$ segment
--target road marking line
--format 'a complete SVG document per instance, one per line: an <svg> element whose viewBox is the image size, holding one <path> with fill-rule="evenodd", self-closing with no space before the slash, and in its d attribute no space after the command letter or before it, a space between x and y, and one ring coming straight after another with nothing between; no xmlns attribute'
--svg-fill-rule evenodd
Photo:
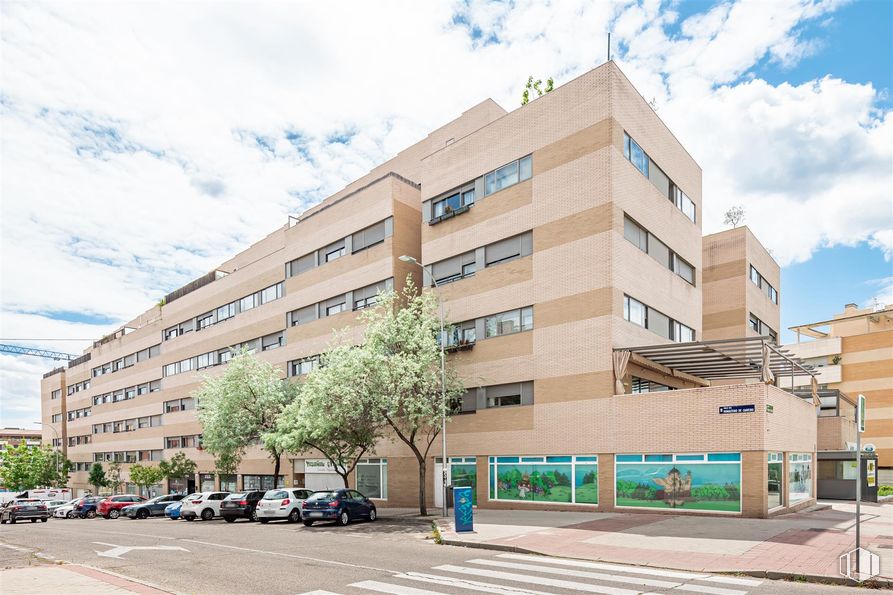
<svg viewBox="0 0 893 595"><path fill-rule="evenodd" d="M751 579L747 579L734 577L718 576L714 575L700 580L720 583L731 584L746 586L757 586L761 585L763 581Z"/></svg>
<svg viewBox="0 0 893 595"><path fill-rule="evenodd" d="M394 576L397 578L427 582L451 587L471 590L481 592L493 593L499 595L552 595L548 593L513 587L508 585L501 585L497 586L490 583L481 582L468 579L414 572L408 572Z"/></svg>
<svg viewBox="0 0 893 595"><path fill-rule="evenodd" d="M465 561L467 563L512 569L582 578L623 583L668 589L680 587L682 583L635 577L599 573L577 570L549 567L540 565L516 563L485 559L474 559Z"/></svg>
<svg viewBox="0 0 893 595"><path fill-rule="evenodd" d="M712 575L678 571L666 570L635 566L631 566L593 562L573 559L548 557L528 554L520 554L506 553L495 556L500 558L535 561L548 564L557 564L576 567L606 570L672 578L694 580L703 580L708 578Z"/></svg>
<svg viewBox="0 0 893 595"><path fill-rule="evenodd" d="M17 551L31 553L37 551L30 548L21 547L7 544L0 544L0 547L3 547Z"/></svg>
<svg viewBox="0 0 893 595"><path fill-rule="evenodd" d="M434 566L435 570L480 576L511 581L522 582L573 590L611 595L640 595L640 591L593 585L578 582L527 575L451 565Z"/></svg>
<svg viewBox="0 0 893 595"><path fill-rule="evenodd" d="M427 590L369 580L350 584L349 586L368 590L397 595L446 595L441 592Z"/></svg>
<svg viewBox="0 0 893 595"><path fill-rule="evenodd" d="M690 583L686 583L675 589L708 594L713 595L747 595L747 591L736 590L705 586L697 585Z"/></svg>
<svg viewBox="0 0 893 595"><path fill-rule="evenodd" d="M339 595L339 594L332 592L324 590L316 590L312 591L299 594L300 595Z"/></svg>

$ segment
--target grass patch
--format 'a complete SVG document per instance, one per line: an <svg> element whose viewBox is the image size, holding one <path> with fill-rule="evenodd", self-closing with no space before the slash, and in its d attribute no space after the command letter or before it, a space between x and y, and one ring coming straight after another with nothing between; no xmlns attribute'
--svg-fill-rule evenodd
<svg viewBox="0 0 893 595"><path fill-rule="evenodd" d="M594 483L590 483L588 484L584 484L576 488L576 503L585 503L598 504L598 485Z"/></svg>

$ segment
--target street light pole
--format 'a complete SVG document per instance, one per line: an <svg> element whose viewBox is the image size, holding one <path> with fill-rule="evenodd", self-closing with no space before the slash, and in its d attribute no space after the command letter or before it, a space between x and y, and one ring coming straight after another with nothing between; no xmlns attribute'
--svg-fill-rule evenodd
<svg viewBox="0 0 893 595"><path fill-rule="evenodd" d="M437 294L439 303L440 323L440 342L442 411L441 419L442 451L442 517L448 517L448 499L447 501L449 466L447 452L447 436L446 432L447 408L445 385L445 353L446 339L443 297L439 290ZM407 255L403 255L398 258L402 261L415 264L429 274L435 289L440 289L431 269L422 264L415 258Z"/></svg>
<svg viewBox="0 0 893 595"><path fill-rule="evenodd" d="M54 460L57 476L60 475L60 470L58 453L58 449L54 445ZM48 426L52 430L57 441L59 441L59 436L57 431L55 427L51 424L45 424L42 422L33 422L34 424L44 426ZM60 442L60 448L61 446L61 440Z"/></svg>

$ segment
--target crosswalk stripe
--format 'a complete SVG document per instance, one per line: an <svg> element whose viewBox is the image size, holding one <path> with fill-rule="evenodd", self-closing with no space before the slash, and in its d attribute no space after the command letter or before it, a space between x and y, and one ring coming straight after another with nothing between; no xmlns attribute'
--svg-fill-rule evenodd
<svg viewBox="0 0 893 595"><path fill-rule="evenodd" d="M746 586L757 586L761 585L763 581L758 580L733 577L719 576L714 575L700 580L713 582Z"/></svg>
<svg viewBox="0 0 893 595"><path fill-rule="evenodd" d="M669 589L680 587L682 583L628 576L624 576L544 566L540 565L505 562L500 560L478 559L466 560L467 563L535 572L606 581Z"/></svg>
<svg viewBox="0 0 893 595"><path fill-rule="evenodd" d="M610 595L639 595L640 591L610 587L593 585L572 581L490 570L451 565L442 565L433 568L439 571L473 575L506 580L561 588Z"/></svg>
<svg viewBox="0 0 893 595"><path fill-rule="evenodd" d="M299 594L300 595L339 595L339 594L324 590L313 590L315 591L311 591Z"/></svg>
<svg viewBox="0 0 893 595"><path fill-rule="evenodd" d="M496 586L490 583L481 582L468 579L429 574L414 572L407 572L407 573L395 575L395 578L420 581L458 588L471 590L479 592L493 593L499 595L549 595L551 594L505 585Z"/></svg>
<svg viewBox="0 0 893 595"><path fill-rule="evenodd" d="M637 566L629 566L595 562L564 558L556 558L525 554L506 553L497 555L498 558L525 560L530 560L548 564L564 565L577 567L647 575L690 580L705 580L711 575L679 571L655 569Z"/></svg>
<svg viewBox="0 0 893 595"><path fill-rule="evenodd" d="M383 593L387 593L397 595L445 595L441 592L433 591L375 581L370 580L350 584L349 586Z"/></svg>
<svg viewBox="0 0 893 595"><path fill-rule="evenodd" d="M714 587L698 585L688 583L676 588L679 590L683 590L714 595L747 595L747 591L736 590Z"/></svg>

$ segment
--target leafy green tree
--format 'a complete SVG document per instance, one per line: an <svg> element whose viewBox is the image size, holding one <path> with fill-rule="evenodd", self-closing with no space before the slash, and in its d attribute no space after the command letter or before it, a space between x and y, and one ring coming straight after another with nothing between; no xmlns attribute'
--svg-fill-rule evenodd
<svg viewBox="0 0 893 595"><path fill-rule="evenodd" d="M168 461L160 461L159 466L163 478L172 479L181 479L194 476L197 466L195 462L190 459L182 452L178 452Z"/></svg>
<svg viewBox="0 0 893 595"><path fill-rule="evenodd" d="M369 423L381 423L390 434L405 444L417 458L419 478L419 514L426 514L426 462L431 448L440 433L442 417L451 415L449 404L463 393L465 389L451 365L446 368L442 394L440 348L437 338L440 331L437 299L432 292L419 292L408 276L402 293L390 292L379 295L377 307L364 310L358 321L366 326L365 342L354 351L361 360L357 367L362 373L352 377L357 390L363 396Z"/></svg>
<svg viewBox="0 0 893 595"><path fill-rule="evenodd" d="M277 417L296 395L290 384L280 379L280 372L271 364L244 350L232 358L221 376L205 378L199 389L192 393L197 400L197 414L203 428L202 447L216 457L237 466L247 448L262 441L264 435L275 430ZM274 442L262 444L274 464L274 477L278 480L283 450Z"/></svg>
<svg viewBox="0 0 893 595"><path fill-rule="evenodd" d="M107 474L107 482L106 486L111 489L113 494L118 493L124 481L122 475L122 469L120 463L117 461L113 461L109 466L109 470Z"/></svg>
<svg viewBox="0 0 893 595"><path fill-rule="evenodd" d="M42 487L59 487L66 484L72 464L57 451L52 449L48 446L30 446L22 443L14 447L8 445L4 451L0 465L0 476L6 487L13 491L22 491Z"/></svg>
<svg viewBox="0 0 893 595"><path fill-rule="evenodd" d="M543 94L551 92L554 88L554 81L552 77L547 79L545 89L541 89L542 82L541 78L534 81L532 74L528 80L522 93L521 106L526 105L530 100L530 91L533 90L537 92L537 97L541 97Z"/></svg>
<svg viewBox="0 0 893 595"><path fill-rule="evenodd" d="M327 459L341 477L345 487L349 487L348 480L359 459L374 449L376 440L381 437L381 423L371 423L365 409L365 395L361 384L354 381L365 374L363 353L354 347L343 332L321 358L322 365L311 372L303 383L292 387L299 394L283 411L273 432L266 434L264 440L268 447L290 452L300 453L315 449Z"/></svg>
<svg viewBox="0 0 893 595"><path fill-rule="evenodd" d="M33 483L33 475L31 469L31 452L32 448L22 443L17 446L6 445L0 464L0 479L7 489L16 492L27 490L36 487Z"/></svg>
<svg viewBox="0 0 893 595"><path fill-rule="evenodd" d="M150 486L159 483L165 476L164 471L158 466L146 466L139 464L133 464L130 468L129 472L130 476L130 481L140 488L140 495L143 495L144 491Z"/></svg>
<svg viewBox="0 0 893 595"><path fill-rule="evenodd" d="M91 467L89 474L88 482L93 486L97 495L102 487L108 487L108 479L101 463L95 462Z"/></svg>

